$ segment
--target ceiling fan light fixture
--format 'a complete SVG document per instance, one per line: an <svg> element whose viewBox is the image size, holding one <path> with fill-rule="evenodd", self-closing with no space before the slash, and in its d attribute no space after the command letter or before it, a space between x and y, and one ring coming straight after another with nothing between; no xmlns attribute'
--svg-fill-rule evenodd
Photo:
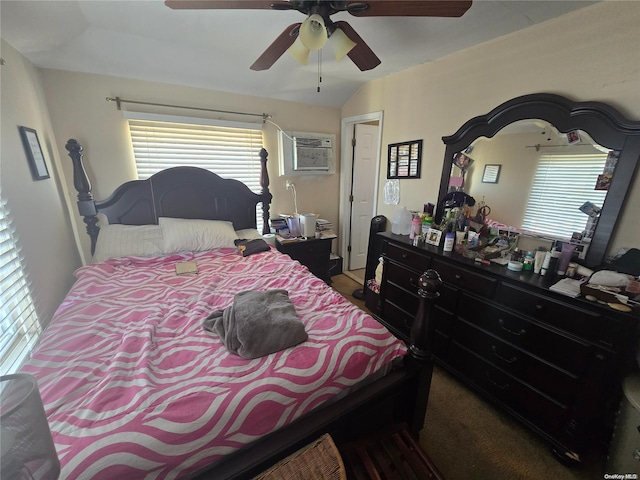
<svg viewBox="0 0 640 480"><path fill-rule="evenodd" d="M301 25L299 33L299 38L306 48L310 50L319 50L326 44L328 37L327 31L325 26L324 19L319 14L312 14Z"/></svg>
<svg viewBox="0 0 640 480"><path fill-rule="evenodd" d="M301 64L303 65L307 65L310 51L302 42L299 34L298 36L292 45L288 48L287 52Z"/></svg>
<svg viewBox="0 0 640 480"><path fill-rule="evenodd" d="M351 40L340 28L336 28L333 32L329 38L329 42L334 50L336 61L340 61L345 56L356 46L356 43Z"/></svg>

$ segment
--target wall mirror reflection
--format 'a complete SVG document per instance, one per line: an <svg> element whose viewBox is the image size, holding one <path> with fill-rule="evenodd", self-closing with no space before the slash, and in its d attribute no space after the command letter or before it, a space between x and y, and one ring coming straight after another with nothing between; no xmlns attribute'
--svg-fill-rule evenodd
<svg viewBox="0 0 640 480"><path fill-rule="evenodd" d="M571 238L574 232L590 231L595 226L592 218L580 208L587 202L601 208L607 194L608 184L614 172L618 152L599 145L584 130L572 131L572 137L546 121L538 119L527 119L512 123L499 131L493 138L479 137L463 152L456 152L451 168L449 191L463 191L479 202L484 202L492 208L490 221L519 230L523 230L546 237L565 239ZM500 182L485 182L486 167L500 165ZM457 160L463 154L471 159L462 166ZM580 141L574 140L577 132Z"/></svg>
<svg viewBox="0 0 640 480"><path fill-rule="evenodd" d="M576 102L556 94L538 93L514 98L503 103L486 114L471 118L452 135L443 137L446 148L435 216L436 223L440 222L451 200L472 196L477 203L490 206L489 220L518 228L541 232L538 236L569 239L574 231L588 230L592 211L596 213L597 221L584 258L584 265L595 266L602 264L628 193L640 158L640 122L628 119L612 106L601 102ZM556 181L562 187L554 200L549 193L535 194L536 180L543 175L538 170L546 161L549 171L560 171L560 179ZM499 183L481 182L486 164L501 165ZM463 175L455 163L456 155L465 151L471 160ZM582 182L583 170L577 163L591 164L590 171ZM557 207L557 212L549 210L551 206ZM568 218L577 216L574 224ZM531 203L537 195L537 203Z"/></svg>

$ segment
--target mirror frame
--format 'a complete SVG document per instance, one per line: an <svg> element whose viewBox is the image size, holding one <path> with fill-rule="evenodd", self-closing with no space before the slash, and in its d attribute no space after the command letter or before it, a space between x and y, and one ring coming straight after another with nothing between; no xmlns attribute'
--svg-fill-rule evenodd
<svg viewBox="0 0 640 480"><path fill-rule="evenodd" d="M442 137L446 149L436 210L435 221L439 224L443 214L443 200L448 191L449 180L454 154L465 149L479 137L493 138L502 128L516 121L528 119L540 119L549 122L562 132L573 130L582 130L589 134L594 141L607 148L620 151L620 155L598 223L584 261L586 266L595 267L602 264L619 215L634 178L640 156L640 121L629 120L613 107L601 102L575 102L557 94L539 93L517 97L502 104L485 115L480 115L468 121L453 135Z"/></svg>

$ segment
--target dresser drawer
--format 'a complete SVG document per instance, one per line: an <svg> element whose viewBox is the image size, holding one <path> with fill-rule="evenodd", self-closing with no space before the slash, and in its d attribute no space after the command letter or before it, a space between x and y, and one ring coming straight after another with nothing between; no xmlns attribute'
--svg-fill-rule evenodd
<svg viewBox="0 0 640 480"><path fill-rule="evenodd" d="M395 263L387 262L384 267L385 291L385 297L392 295L396 295L395 303L406 306L405 310L416 313L418 304L418 280L422 273L418 273ZM444 284L438 288L439 296L436 301L436 305L449 311L455 312L458 302L459 290ZM396 290L404 290L405 295L401 298L396 297L404 294Z"/></svg>
<svg viewBox="0 0 640 480"><path fill-rule="evenodd" d="M476 326L517 347L577 376L582 375L588 363L588 359L594 347L572 336L568 336L543 324L531 321L524 317L512 313L485 302L477 298L463 293L458 312L458 317Z"/></svg>
<svg viewBox="0 0 640 480"><path fill-rule="evenodd" d="M394 283L389 282L384 285L384 299L399 306L411 315L415 315L417 311L419 303L418 297L416 293L410 292Z"/></svg>
<svg viewBox="0 0 640 480"><path fill-rule="evenodd" d="M450 315L442 311L434 310L432 318L435 323L435 328L432 340L432 350L433 354L442 359L446 358L450 342L450 338L448 333L451 329L451 325L453 320ZM388 324L392 331L395 330L396 335L406 342L410 342L411 327L414 317L408 314L392 303L385 302L383 306L384 310L384 322Z"/></svg>
<svg viewBox="0 0 640 480"><path fill-rule="evenodd" d="M460 295L460 291L446 284L441 284L438 290L439 296L435 302L436 306L443 309L448 311L454 313L456 312Z"/></svg>
<svg viewBox="0 0 640 480"><path fill-rule="evenodd" d="M457 321L455 326L453 335L456 341L469 350L480 356L486 361L504 370L523 382L539 390L563 405L569 405L575 395L577 382L576 377L541 360L489 333L484 331L465 321Z"/></svg>
<svg viewBox="0 0 640 480"><path fill-rule="evenodd" d="M437 271L444 282L486 297L491 297L495 291L498 281L494 278L483 275L442 261L438 259L434 259L431 267Z"/></svg>
<svg viewBox="0 0 640 480"><path fill-rule="evenodd" d="M384 269L384 282L392 283L417 296L418 288L418 280L422 273L405 267L393 262L385 262Z"/></svg>
<svg viewBox="0 0 640 480"><path fill-rule="evenodd" d="M406 311L396 304L386 299L382 302L381 309L381 315L385 322L387 323L397 330L405 340L409 340L411 326L413 321L414 315Z"/></svg>
<svg viewBox="0 0 640 480"><path fill-rule="evenodd" d="M434 335L432 349L433 354L440 359L444 359L447 356L450 343L450 339L440 331L436 330Z"/></svg>
<svg viewBox="0 0 640 480"><path fill-rule="evenodd" d="M474 384L514 411L550 434L556 434L561 431L568 417L568 409L564 406L524 384L503 370L498 368L456 342L451 342L448 358L453 368L469 379Z"/></svg>
<svg viewBox="0 0 640 480"><path fill-rule="evenodd" d="M392 284L385 285L385 300L383 308L383 314L384 318L399 329L409 337L412 324L418 309L419 301L417 295L412 294ZM436 304L431 313L431 319L434 323L435 330L445 337L449 337L452 327L455 315Z"/></svg>
<svg viewBox="0 0 640 480"><path fill-rule="evenodd" d="M614 342L610 337L613 333L612 329L608 328L601 315L552 298L536 294L508 283L502 282L498 290L496 300L506 306L533 318L550 324L562 329L567 330L592 341L610 345Z"/></svg>
<svg viewBox="0 0 640 480"><path fill-rule="evenodd" d="M383 252L388 258L390 260L400 263L420 272L421 275L423 273L430 268L431 258L430 256L418 251L407 248L391 243L387 242L384 247Z"/></svg>
<svg viewBox="0 0 640 480"><path fill-rule="evenodd" d="M311 240L309 241L302 241L283 244L279 244L278 249L280 251L287 254L296 260L305 259L316 256L324 258L324 257L329 255L331 251L331 241L323 241Z"/></svg>
<svg viewBox="0 0 640 480"><path fill-rule="evenodd" d="M381 312L380 307L380 299L379 294L375 292L368 288L364 288L365 296L365 307L370 310L374 314L379 316Z"/></svg>

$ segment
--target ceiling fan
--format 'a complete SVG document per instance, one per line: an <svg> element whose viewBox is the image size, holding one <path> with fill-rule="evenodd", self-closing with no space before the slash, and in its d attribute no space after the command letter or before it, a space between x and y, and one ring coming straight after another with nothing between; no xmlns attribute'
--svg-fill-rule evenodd
<svg viewBox="0 0 640 480"><path fill-rule="evenodd" d="M279 1L275 0L165 0L165 4L172 9L253 9L296 10L307 16L306 21L289 25L271 44L249 68L256 71L268 69L287 51L301 63L306 65L310 50L319 50L328 42L332 44L338 61L347 55L361 71L371 70L382 62L352 27L345 21L331 21L331 15L340 12L347 12L356 17L393 16L461 17L471 6L473 0L380 0L358 1L302 0Z"/></svg>

